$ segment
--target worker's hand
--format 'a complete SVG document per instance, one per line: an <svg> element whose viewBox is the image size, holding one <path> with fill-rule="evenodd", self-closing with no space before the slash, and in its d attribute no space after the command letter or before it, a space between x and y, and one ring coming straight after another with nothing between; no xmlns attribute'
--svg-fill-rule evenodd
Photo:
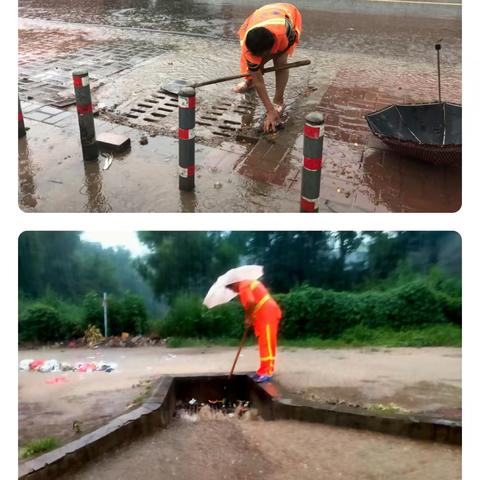
<svg viewBox="0 0 480 480"><path fill-rule="evenodd" d="M280 122L281 121L279 113L274 109L270 109L272 110L268 110L264 120L264 126L263 124L264 132L267 133L271 131L271 132L275 132L276 130L276 124Z"/></svg>
<svg viewBox="0 0 480 480"><path fill-rule="evenodd" d="M244 324L246 329L251 327L253 324L253 320L251 316L246 315L245 317Z"/></svg>

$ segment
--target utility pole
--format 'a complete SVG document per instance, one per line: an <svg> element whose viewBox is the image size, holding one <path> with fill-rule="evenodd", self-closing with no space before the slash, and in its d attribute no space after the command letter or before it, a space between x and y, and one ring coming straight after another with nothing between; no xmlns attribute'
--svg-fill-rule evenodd
<svg viewBox="0 0 480 480"><path fill-rule="evenodd" d="M108 293L104 292L103 297L104 317L104 336L107 337L108 335L108 309L107 298L107 294Z"/></svg>

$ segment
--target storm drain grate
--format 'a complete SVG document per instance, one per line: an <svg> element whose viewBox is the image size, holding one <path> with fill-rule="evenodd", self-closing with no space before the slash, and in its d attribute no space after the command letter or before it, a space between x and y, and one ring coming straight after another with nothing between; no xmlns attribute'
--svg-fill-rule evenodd
<svg viewBox="0 0 480 480"><path fill-rule="evenodd" d="M177 112L178 108L178 97L159 91L129 104L128 109L124 116L128 117L134 123L142 125L149 124L156 124L171 114Z"/></svg>
<svg viewBox="0 0 480 480"><path fill-rule="evenodd" d="M236 138L240 132L250 128L253 124L256 105L245 100L233 101L229 99L220 99L212 103L198 104L196 114L196 137L202 136L224 138ZM152 128L156 128L160 131L176 132L178 125L178 101L177 97L159 90L157 92L129 103L121 109L120 115L126 117L130 124Z"/></svg>

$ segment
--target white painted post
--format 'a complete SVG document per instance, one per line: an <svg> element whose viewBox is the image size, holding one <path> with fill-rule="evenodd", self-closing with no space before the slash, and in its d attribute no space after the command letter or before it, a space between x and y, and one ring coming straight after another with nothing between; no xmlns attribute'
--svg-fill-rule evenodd
<svg viewBox="0 0 480 480"><path fill-rule="evenodd" d="M107 298L107 294L108 293L104 292L103 297L104 317L104 336L107 337L108 335L108 309Z"/></svg>

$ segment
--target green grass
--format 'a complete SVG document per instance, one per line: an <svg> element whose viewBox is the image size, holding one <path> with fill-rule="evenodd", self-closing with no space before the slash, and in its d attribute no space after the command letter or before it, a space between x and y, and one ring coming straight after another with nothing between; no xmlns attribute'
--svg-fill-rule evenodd
<svg viewBox="0 0 480 480"><path fill-rule="evenodd" d="M360 325L347 330L338 339L326 339L315 337L310 337L299 339L279 339L279 346L295 348L334 348L357 347L415 347L442 346L461 347L462 333L461 327L449 324L443 324L422 328L399 331L384 329L370 329ZM223 337L211 339L201 338L189 338L173 337L168 340L167 345L172 348L189 347L228 346L238 346L240 339ZM255 345L255 339L251 337L247 339L246 345Z"/></svg>
<svg viewBox="0 0 480 480"><path fill-rule="evenodd" d="M60 442L57 438L53 437L46 437L30 441L21 447L21 458L28 458L41 453L44 453L59 447L60 446Z"/></svg>
<svg viewBox="0 0 480 480"><path fill-rule="evenodd" d="M398 414L405 414L409 413L409 411L393 403L385 404L369 404L366 408L374 413L391 415Z"/></svg>
<svg viewBox="0 0 480 480"><path fill-rule="evenodd" d="M138 406L144 402L147 398L151 396L152 392L153 386L150 380L145 380L147 381L141 381L138 386L144 388L144 391L133 399L131 405L136 406Z"/></svg>

